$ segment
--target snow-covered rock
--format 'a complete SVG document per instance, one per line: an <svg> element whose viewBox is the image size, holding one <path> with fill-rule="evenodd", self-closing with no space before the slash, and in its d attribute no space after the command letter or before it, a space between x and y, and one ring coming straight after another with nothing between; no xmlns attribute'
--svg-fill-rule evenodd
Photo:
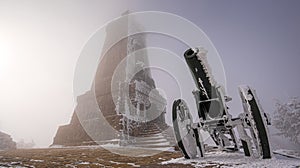
<svg viewBox="0 0 300 168"><path fill-rule="evenodd" d="M16 143L12 140L11 136L2 132L0 132L0 150L3 150L16 149Z"/></svg>

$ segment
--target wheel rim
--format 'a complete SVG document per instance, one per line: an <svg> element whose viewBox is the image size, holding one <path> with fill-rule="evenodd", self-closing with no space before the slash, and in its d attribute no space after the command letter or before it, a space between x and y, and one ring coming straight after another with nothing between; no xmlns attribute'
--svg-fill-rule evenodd
<svg viewBox="0 0 300 168"><path fill-rule="evenodd" d="M249 114L247 118L250 122L251 127L250 128L251 136L256 148L257 152L258 155L263 158L271 158L271 155L269 141L266 124L263 119L262 117L262 113L263 111L260 106L257 98L255 93L249 86L242 88L240 86L241 97L244 104L244 111Z"/></svg>
<svg viewBox="0 0 300 168"><path fill-rule="evenodd" d="M187 159L194 158L196 157L197 153L197 144L194 131L191 127L192 121L193 123L192 117L186 104L184 101L179 99L180 100L176 100L173 104L173 124L175 136L179 147Z"/></svg>

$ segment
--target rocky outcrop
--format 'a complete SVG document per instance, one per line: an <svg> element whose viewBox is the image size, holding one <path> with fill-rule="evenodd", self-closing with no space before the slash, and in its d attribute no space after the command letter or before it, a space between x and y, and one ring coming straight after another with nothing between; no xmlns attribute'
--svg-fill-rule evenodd
<svg viewBox="0 0 300 168"><path fill-rule="evenodd" d="M11 136L2 132L0 132L0 150L5 150L16 149L16 143L12 140Z"/></svg>

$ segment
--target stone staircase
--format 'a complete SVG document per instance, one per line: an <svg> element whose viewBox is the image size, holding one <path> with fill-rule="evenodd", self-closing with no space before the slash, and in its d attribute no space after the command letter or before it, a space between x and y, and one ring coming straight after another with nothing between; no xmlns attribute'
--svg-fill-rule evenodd
<svg viewBox="0 0 300 168"><path fill-rule="evenodd" d="M137 135L134 139L129 145L130 146L134 147L145 148L161 150L166 150L173 147L175 144L175 140L173 134L174 133L168 130L173 130L167 127L169 127L169 126L165 124L166 125L158 125L157 123L153 122L149 122L145 125L141 126Z"/></svg>

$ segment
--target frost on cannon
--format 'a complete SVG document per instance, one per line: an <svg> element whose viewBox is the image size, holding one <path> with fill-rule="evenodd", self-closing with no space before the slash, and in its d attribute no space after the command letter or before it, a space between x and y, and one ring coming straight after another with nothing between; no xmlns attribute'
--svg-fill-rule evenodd
<svg viewBox="0 0 300 168"><path fill-rule="evenodd" d="M243 111L237 118L233 118L229 113L229 109L226 103L232 99L225 94L224 89L215 80L207 60L207 53L210 52L201 47L199 48L193 48L189 49L184 53L184 57L193 77L197 89L192 92L194 97L197 108L197 117L199 117L199 122L194 122L186 102L182 99L175 100L173 104L172 114L174 131L178 145L182 152L185 158L204 157L205 153L204 143L200 131L207 131L214 142L221 150L230 151L238 151L241 144L246 156L256 156L264 159L271 158L271 153L269 141L267 125L270 125L268 117L262 108L257 97L255 90L248 86L240 86L239 89L240 96L242 101ZM236 128L239 135L239 139L236 137L234 128Z"/></svg>

